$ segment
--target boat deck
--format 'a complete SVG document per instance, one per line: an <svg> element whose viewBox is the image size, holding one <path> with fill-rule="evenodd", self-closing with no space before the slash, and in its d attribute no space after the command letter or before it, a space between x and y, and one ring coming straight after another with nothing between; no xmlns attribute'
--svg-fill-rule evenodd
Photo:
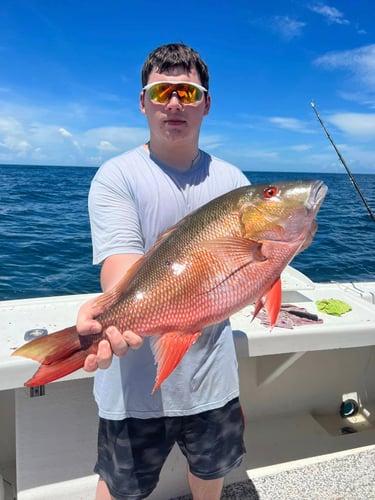
<svg viewBox="0 0 375 500"><path fill-rule="evenodd" d="M375 498L375 483L374 479L375 465L375 445L352 450L325 455L308 459L298 460L274 466L260 468L248 471L249 479L225 487L222 496L222 500L339 500L363 499L369 500ZM176 497L171 500L192 500L191 494L186 496Z"/></svg>
<svg viewBox="0 0 375 500"><path fill-rule="evenodd" d="M307 499L311 500L364 499L375 499L375 445L354 450L350 450L279 465L275 467L267 467L249 472L258 495L250 498L258 498L266 500L296 500Z"/></svg>

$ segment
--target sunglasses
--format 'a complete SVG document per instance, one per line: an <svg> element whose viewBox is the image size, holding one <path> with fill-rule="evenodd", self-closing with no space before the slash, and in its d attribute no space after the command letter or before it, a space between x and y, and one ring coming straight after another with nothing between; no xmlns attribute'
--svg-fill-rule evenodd
<svg viewBox="0 0 375 500"><path fill-rule="evenodd" d="M200 85L190 82L178 82L158 81L144 86L142 90L147 92L151 100L163 104L167 104L171 98L173 94L177 94L180 101L184 104L191 104L200 101L207 89Z"/></svg>

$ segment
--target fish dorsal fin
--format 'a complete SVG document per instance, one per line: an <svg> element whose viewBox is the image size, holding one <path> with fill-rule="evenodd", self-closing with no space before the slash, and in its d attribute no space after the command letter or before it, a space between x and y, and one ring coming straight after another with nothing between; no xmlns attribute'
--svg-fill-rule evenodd
<svg viewBox="0 0 375 500"><path fill-rule="evenodd" d="M153 251L161 245L170 235L181 223L182 223L183 219L176 224L164 231L158 238L154 244L152 248L152 252Z"/></svg>
<svg viewBox="0 0 375 500"><path fill-rule="evenodd" d="M267 313L269 320L271 328L275 325L278 317L281 305L281 300L282 292L281 281L280 276L264 295L264 296L257 301L255 307L252 320L257 316L260 310L264 307Z"/></svg>
<svg viewBox="0 0 375 500"><path fill-rule="evenodd" d="M134 263L132 265L118 283L111 289L100 295L96 300L93 307L99 307L103 312L109 308L115 303L119 300L123 293L125 293L128 285L134 276L143 265L145 261L146 255L144 255Z"/></svg>
<svg viewBox="0 0 375 500"><path fill-rule="evenodd" d="M176 223L163 232L158 238L153 246L150 250L149 253L154 252L168 237L182 225L186 222L187 219L191 218L191 216L198 210L195 210L189 214L184 217Z"/></svg>
<svg viewBox="0 0 375 500"><path fill-rule="evenodd" d="M157 364L157 373L155 383L152 392L158 389L162 383L172 372L177 366L190 347L194 344L202 332L200 331L193 333L186 333L178 331L172 331L156 337L152 337L150 340L151 347L154 354L155 361Z"/></svg>
<svg viewBox="0 0 375 500"><path fill-rule="evenodd" d="M267 260L267 259L262 252L262 243L260 242L245 238L229 236L212 240L206 240L199 243L199 244L213 254L215 258L230 266L232 272L255 261L260 262Z"/></svg>

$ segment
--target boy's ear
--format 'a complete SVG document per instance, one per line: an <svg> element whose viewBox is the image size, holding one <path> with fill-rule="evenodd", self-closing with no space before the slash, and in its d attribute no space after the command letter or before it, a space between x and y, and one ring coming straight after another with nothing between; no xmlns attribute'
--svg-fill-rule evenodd
<svg viewBox="0 0 375 500"><path fill-rule="evenodd" d="M204 114L205 116L208 115L210 109L211 103L211 97L209 93L207 93L205 101L205 109Z"/></svg>
<svg viewBox="0 0 375 500"><path fill-rule="evenodd" d="M141 91L140 96L140 109L143 114L146 114L145 109L144 102L145 96L145 92L143 91Z"/></svg>

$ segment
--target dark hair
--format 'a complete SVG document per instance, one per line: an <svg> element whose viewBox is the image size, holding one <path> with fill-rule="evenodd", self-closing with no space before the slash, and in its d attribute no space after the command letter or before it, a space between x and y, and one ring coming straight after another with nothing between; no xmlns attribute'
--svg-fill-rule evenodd
<svg viewBox="0 0 375 500"><path fill-rule="evenodd" d="M182 67L189 72L195 68L201 80L201 84L208 90L209 86L209 78L208 67L195 50L188 46L181 43L172 43L156 47L147 57L143 65L141 74L142 78L142 86L147 85L150 73L155 70L161 73L175 67Z"/></svg>

